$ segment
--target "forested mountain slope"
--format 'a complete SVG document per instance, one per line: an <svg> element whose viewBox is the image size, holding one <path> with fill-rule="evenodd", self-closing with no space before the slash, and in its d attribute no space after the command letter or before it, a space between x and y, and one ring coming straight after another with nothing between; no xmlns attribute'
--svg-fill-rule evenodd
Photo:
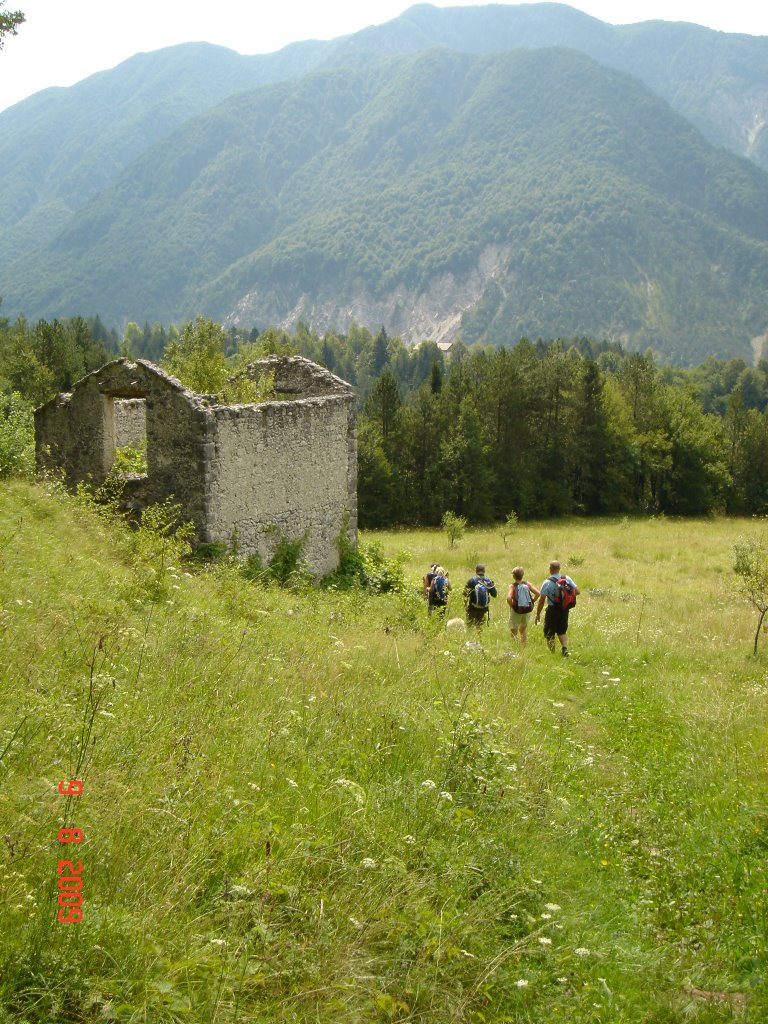
<svg viewBox="0 0 768 1024"><path fill-rule="evenodd" d="M192 120L146 154L60 231L54 242L17 260L1 286L9 305L49 316L96 311L110 323L134 319L181 319L197 313L248 324L311 322L318 327L380 322L412 338L454 336L501 343L527 336L593 334L656 350L674 361L695 361L705 354L749 356L751 340L764 332L763 284L768 273L768 176L750 163L710 146L691 126L638 82L568 49L473 56L441 50L356 70L340 69L241 94Z"/></svg>
<svg viewBox="0 0 768 1024"><path fill-rule="evenodd" d="M342 41L328 59L331 64L370 60L380 53L408 53L438 45L465 52L482 53L512 49L566 46L580 51L601 63L636 76L701 130L710 141L728 147L768 170L768 38L723 33L685 22L649 21L631 25L609 25L562 3L525 4L438 8L426 3L413 6L391 22L364 30Z"/></svg>
<svg viewBox="0 0 768 1024"><path fill-rule="evenodd" d="M768 168L768 39L713 32L695 25L657 22L613 27L563 4L546 3L439 9L427 4L413 6L393 21L326 42L306 41L267 55L245 56L208 44L186 44L136 56L113 69L96 74L68 89L48 89L0 113L0 262L53 231L151 145L166 137L186 120L239 91L300 76L321 67L353 66L365 67L384 58L444 46L464 52L484 53L508 49L565 46L578 49L600 62L635 75L690 120L712 141L726 146Z"/></svg>
<svg viewBox="0 0 768 1024"><path fill-rule="evenodd" d="M319 53L327 55L330 43L300 43L270 56L244 57L224 48L202 43L181 45L146 54L139 54L112 70L101 72L67 89L48 89L0 113L0 265L31 246L49 240L66 221L104 188L112 184L126 166L189 119L233 94L287 77L297 77L312 69Z"/></svg>

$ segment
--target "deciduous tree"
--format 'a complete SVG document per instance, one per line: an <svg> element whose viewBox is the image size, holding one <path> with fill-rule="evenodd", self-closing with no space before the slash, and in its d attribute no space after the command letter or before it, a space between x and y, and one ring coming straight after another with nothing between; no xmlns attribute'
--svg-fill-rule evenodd
<svg viewBox="0 0 768 1024"><path fill-rule="evenodd" d="M742 592L757 611L758 618L753 647L753 654L757 655L757 650L760 631L768 609L768 548L764 539L752 537L739 539L734 547L734 571L739 575Z"/></svg>
<svg viewBox="0 0 768 1024"><path fill-rule="evenodd" d="M8 35L17 35L17 27L25 21L25 15L20 11L3 11L2 8L5 7L6 0L0 0L0 49L2 49L5 41L4 37Z"/></svg>

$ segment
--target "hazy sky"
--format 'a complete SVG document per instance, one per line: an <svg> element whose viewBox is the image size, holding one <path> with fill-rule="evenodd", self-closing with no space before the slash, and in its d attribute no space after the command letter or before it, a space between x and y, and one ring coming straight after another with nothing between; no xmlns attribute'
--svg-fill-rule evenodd
<svg viewBox="0 0 768 1024"><path fill-rule="evenodd" d="M390 20L412 5L406 0L234 0L60 0L7 0L4 11L22 10L27 18L16 37L7 37L0 53L0 110L45 87L71 85L97 71L110 68L138 52L149 51L187 41L205 41L227 46L242 54L272 52L295 40L328 39ZM619 25L646 20L688 21L723 31L768 35L768 3L761 0L582 0L569 5L604 21ZM477 6L476 0L464 0L460 3L438 0L434 6Z"/></svg>

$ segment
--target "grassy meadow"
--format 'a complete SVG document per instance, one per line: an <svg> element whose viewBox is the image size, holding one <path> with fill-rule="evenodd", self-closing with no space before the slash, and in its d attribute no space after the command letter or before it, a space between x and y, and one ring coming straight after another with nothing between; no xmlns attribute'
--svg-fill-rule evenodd
<svg viewBox="0 0 768 1024"><path fill-rule="evenodd" d="M0 1021L303 1024L530 1022L660 1024L768 1020L766 904L768 900L768 636L752 657L755 614L739 595L732 567L734 541L765 529L760 521L647 519L524 523L505 539L494 530L471 530L453 547L436 531L400 531L364 536L403 561L407 592L384 594L254 585L229 566L200 569L146 548L79 502L43 485L10 482L0 489L0 622L2 669L0 812L3 934L0 950ZM518 562L538 586L555 555L583 590L571 619L570 660L550 653L536 626L524 653L510 639L503 593ZM479 558L501 589L479 650L426 616L418 582L431 561L444 562L458 591ZM59 923L57 864L64 858L81 864L83 922ZM59 795L58 783L82 779L82 795ZM60 828L81 829L82 843L59 843ZM461 598L454 594L449 615L461 614Z"/></svg>

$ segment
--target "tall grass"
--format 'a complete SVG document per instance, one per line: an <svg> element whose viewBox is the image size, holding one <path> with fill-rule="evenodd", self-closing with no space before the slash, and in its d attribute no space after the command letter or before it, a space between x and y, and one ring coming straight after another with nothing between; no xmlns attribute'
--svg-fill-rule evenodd
<svg viewBox="0 0 768 1024"><path fill-rule="evenodd" d="M565 1021L581 1023L766 1020L766 654L751 657L752 615L737 599L731 560L733 541L754 524L652 520L521 524L511 536L470 530L452 549L437 531L377 534L387 554L405 553L409 593L380 595L254 585L229 566L199 569L163 562L164 588L145 585L151 565L136 557L135 540L57 491L13 482L0 492L0 624L4 658L1 796L4 937L0 954L0 1008L13 1021L375 1022ZM448 565L455 588L450 616L461 610L457 591L480 558L503 592L517 563L538 583L555 555L583 589L572 619L570 660L551 655L535 628L525 653L511 643L501 596L478 648L426 616L418 583L431 561ZM83 861L83 923L57 923L57 860L71 855ZM76 855L56 840L62 824L84 830ZM56 784L82 777L85 791L67 805Z"/></svg>

